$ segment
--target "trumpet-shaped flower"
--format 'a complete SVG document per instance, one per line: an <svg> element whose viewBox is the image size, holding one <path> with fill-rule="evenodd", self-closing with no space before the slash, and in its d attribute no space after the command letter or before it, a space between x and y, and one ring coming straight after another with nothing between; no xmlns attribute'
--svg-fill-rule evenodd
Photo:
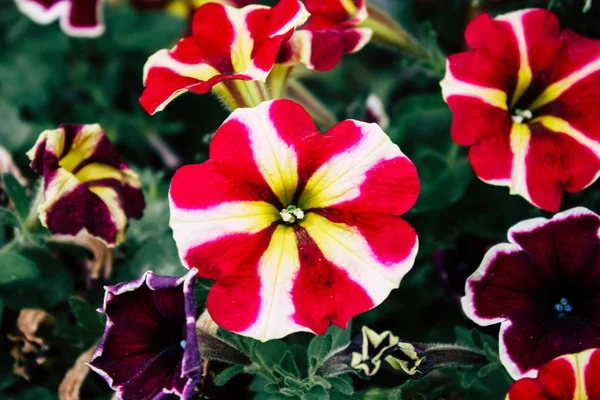
<svg viewBox="0 0 600 400"><path fill-rule="evenodd" d="M201 94L214 90L226 104L233 108L248 105L257 105L267 97L265 88L258 81L264 82L272 69L281 46L292 34L295 28L306 20L308 13L299 0L282 0L272 8L253 4L239 9L223 4L210 2L201 6L194 15L192 26L192 36L183 39L171 50L160 50L149 58L144 68L144 91L140 99L142 106L151 114L163 110L166 105L175 98L185 92L190 91Z"/></svg>
<svg viewBox="0 0 600 400"><path fill-rule="evenodd" d="M470 146L469 156L476 174L487 183L509 187L512 194L518 194L542 209L555 212L559 209L563 190L573 193L580 191L595 181L600 174L600 140L598 123L600 83L600 41L585 38L569 30L561 31L556 17L550 12L539 9L529 9L502 15L492 20L486 13L470 22L465 34L466 40L472 50L449 56L446 77L441 83L444 97L454 114L452 137L459 145Z"/></svg>
<svg viewBox="0 0 600 400"><path fill-rule="evenodd" d="M301 106L286 99L261 103L257 108L236 109L215 134L210 150L210 160L202 164L184 166L176 172L170 187L171 225L182 262L187 268L197 268L200 276L216 280L208 296L207 308L214 321L226 329L262 340L279 338L298 331L324 332L331 322L344 328L354 315L372 309L383 301L412 267L417 251L418 241L415 231L399 216L409 210L416 201L419 183L415 167L377 125L348 120L337 125L324 135L318 132L312 120Z"/></svg>
<svg viewBox="0 0 600 400"><path fill-rule="evenodd" d="M39 208L41 222L54 234L76 235L83 230L112 246L122 242L129 218L141 218L145 204L138 177L132 169L123 161L98 124L91 125L62 125L57 129L42 132L35 145L27 154L31 160L31 168L44 177L44 201Z"/></svg>
<svg viewBox="0 0 600 400"><path fill-rule="evenodd" d="M311 14L305 25L301 29L297 30L289 41L285 43L277 59L278 63L286 65L304 64L307 68L319 71L326 71L335 67L340 61L343 55L361 50L371 39L372 32L370 28L357 27L367 18L367 9L364 0L304 0L307 9Z"/></svg>
<svg viewBox="0 0 600 400"><path fill-rule="evenodd" d="M537 378L523 378L512 385L505 400L595 400L600 399L600 349L589 349L577 354L571 354L559 357L543 365L540 369Z"/></svg>
<svg viewBox="0 0 600 400"><path fill-rule="evenodd" d="M463 309L469 318L483 326L500 323L500 360L513 378L534 377L538 374L538 369L547 362L561 355L580 352L593 347L600 347L600 217L585 208L576 208L556 215L551 219L537 218L521 222L510 229L508 235L509 242L494 246L486 254L480 267L466 281L466 294L462 299Z"/></svg>
<svg viewBox="0 0 600 400"><path fill-rule="evenodd" d="M104 378L111 387L122 399L158 399L170 394L176 394L182 399L190 399L199 380L202 368L195 327L196 313L194 290L196 271L192 270L181 278L156 276L151 272L147 272L137 280L106 287L103 311L108 318L104 335L89 364L92 369Z"/></svg>
<svg viewBox="0 0 600 400"><path fill-rule="evenodd" d="M38 24L49 24L60 18L60 27L65 33L71 36L86 37L96 37L101 35L104 31L104 26L102 20L102 0L16 0L17 6L22 13L26 15Z"/></svg>

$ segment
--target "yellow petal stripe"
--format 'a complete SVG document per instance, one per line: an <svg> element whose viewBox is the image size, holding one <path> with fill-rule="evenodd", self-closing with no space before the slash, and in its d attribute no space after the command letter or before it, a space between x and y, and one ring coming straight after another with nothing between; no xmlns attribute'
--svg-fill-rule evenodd
<svg viewBox="0 0 600 400"><path fill-rule="evenodd" d="M88 159L94 152L98 143L104 136L102 129L99 125L95 124L93 125L84 125L75 137L70 149L66 155L59 160L59 165L63 168L69 171L73 171L81 162ZM54 153L60 158L61 153ZM64 139L60 140L64 143ZM58 136L56 136L58 141Z"/></svg>
<svg viewBox="0 0 600 400"><path fill-rule="evenodd" d="M256 321L241 334L263 341L283 337L291 333L301 331L310 331L310 329L296 324L292 318L295 312L291 292L293 288L294 280L300 268L296 236L293 228L289 226L279 225L273 234L269 246L261 258L259 265L259 273L261 284L260 292L261 302L260 307Z"/></svg>
<svg viewBox="0 0 600 400"><path fill-rule="evenodd" d="M513 156L513 160L511 176L510 191L511 194L518 194L531 201L528 190L526 181L527 173L526 160L531 134L529 127L525 124L513 123L512 129L510 135L510 143Z"/></svg>

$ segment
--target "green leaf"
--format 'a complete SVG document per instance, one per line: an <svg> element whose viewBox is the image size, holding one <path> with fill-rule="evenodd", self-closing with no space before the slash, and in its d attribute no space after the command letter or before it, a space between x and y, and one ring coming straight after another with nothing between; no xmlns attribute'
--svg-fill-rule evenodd
<svg viewBox="0 0 600 400"><path fill-rule="evenodd" d="M219 386L223 386L228 383L231 379L240 374L244 373L244 366L240 365L234 365L224 370L215 377L214 381L215 385Z"/></svg>
<svg viewBox="0 0 600 400"><path fill-rule="evenodd" d="M69 306L76 320L79 327L90 332L95 336L100 337L104 330L104 323L99 313L87 301L75 296L71 296L69 299Z"/></svg>
<svg viewBox="0 0 600 400"><path fill-rule="evenodd" d="M15 253L0 252L0 285L14 284L19 281L34 280L40 276L40 270L36 264L27 258Z"/></svg>
<svg viewBox="0 0 600 400"><path fill-rule="evenodd" d="M352 322L351 320L345 330L335 325L331 325L325 333L332 336L332 350L337 350L341 348L346 347L351 341L351 336Z"/></svg>
<svg viewBox="0 0 600 400"><path fill-rule="evenodd" d="M297 377L301 377L300 372L296 363L294 359L294 357L291 351L287 351L284 355L279 364L283 370L288 372Z"/></svg>
<svg viewBox="0 0 600 400"><path fill-rule="evenodd" d="M331 385L331 389L347 395L353 395L354 391L351 378L347 376L340 377L336 377L327 379Z"/></svg>
<svg viewBox="0 0 600 400"><path fill-rule="evenodd" d="M19 227L19 222L17 217L13 212L6 208L0 208L0 226L4 225L5 226Z"/></svg>
<svg viewBox="0 0 600 400"><path fill-rule="evenodd" d="M29 212L29 200L25 191L25 190L16 179L14 176L9 173L2 174L2 177L4 186L17 211L18 215L23 222L27 219Z"/></svg>
<svg viewBox="0 0 600 400"><path fill-rule="evenodd" d="M65 266L47 250L40 247L28 246L20 249L18 256L25 258L35 264L40 273L35 279L20 280L10 285L0 285L0 296L4 299L6 307L17 310L27 307L34 308L41 308L45 309L53 307L67 300L73 291L73 282ZM5 269L0 266L0 269Z"/></svg>
<svg viewBox="0 0 600 400"><path fill-rule="evenodd" d="M329 394L327 390L321 386L315 386L308 392L303 394L302 397L303 400L329 400Z"/></svg>
<svg viewBox="0 0 600 400"><path fill-rule="evenodd" d="M332 348L333 340L331 334L325 333L324 335L316 336L310 341L308 348L308 356L309 360L314 359L319 363L328 355Z"/></svg>
<svg viewBox="0 0 600 400"><path fill-rule="evenodd" d="M271 369L282 360L286 352L288 351L287 346L282 340L271 340L267 342L257 342L254 348L254 351L250 358L255 362L258 363L267 368Z"/></svg>

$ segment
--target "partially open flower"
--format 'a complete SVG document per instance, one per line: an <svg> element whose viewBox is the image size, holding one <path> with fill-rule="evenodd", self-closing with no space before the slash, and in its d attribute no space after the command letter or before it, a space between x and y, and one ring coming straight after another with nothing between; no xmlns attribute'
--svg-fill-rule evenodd
<svg viewBox="0 0 600 400"><path fill-rule="evenodd" d="M102 21L102 0L16 0L16 4L20 11L37 23L46 25L60 19L60 25L63 31L70 36L85 37L96 37L101 35L104 31L104 25Z"/></svg>
<svg viewBox="0 0 600 400"><path fill-rule="evenodd" d="M192 36L183 39L171 50L160 50L149 58L144 68L144 83L145 89L140 99L142 106L151 114L163 110L168 103L178 96L188 91L203 94L212 90L231 108L257 105L268 97L263 83L272 69L281 46L292 34L295 28L306 20L308 13L299 0L282 0L272 8L252 4L240 9L218 3L210 2L200 7L196 12L193 19Z"/></svg>
<svg viewBox="0 0 600 400"><path fill-rule="evenodd" d="M412 267L419 243L414 229L398 216L409 210L415 202L419 191L419 181L413 164L377 125L348 120L338 124L323 136L301 105L286 100L263 102L259 107L235 110L215 134L211 144L209 162L181 167L173 178L170 190L171 225L182 262L188 268L198 268L200 276L216 280L207 298L207 308L213 319L223 328L262 340L279 338L297 331L310 331L322 334L331 322L343 328L354 315L372 309L383 301Z"/></svg>
<svg viewBox="0 0 600 400"><path fill-rule="evenodd" d="M509 187L512 194L519 194L536 206L549 211L559 210L563 191L579 192L595 181L600 174L600 145L597 134L600 91L600 41L583 37L569 30L561 31L556 17L550 12L539 9L528 9L503 15L492 20L487 14L479 16L470 23L465 34L467 43L473 50L453 55L448 58L446 78L441 83L444 97L454 114L452 133L454 141L460 145L470 146L469 156L476 174L487 183Z"/></svg>
<svg viewBox="0 0 600 400"><path fill-rule="evenodd" d="M176 394L182 399L190 398L201 375L201 364L195 325L196 314L194 292L196 271L192 270L181 278L156 276L151 272L147 272L137 280L107 287L103 310L107 317L107 323L104 335L89 364L92 369L104 378L113 390L123 399L151 399L160 398L167 394Z"/></svg>
<svg viewBox="0 0 600 400"><path fill-rule="evenodd" d="M510 400L596 400L600 399L600 349L589 349L577 354L571 354L559 357L545 364L540 368L537 378L524 378L514 383L511 387L505 399Z"/></svg>
<svg viewBox="0 0 600 400"><path fill-rule="evenodd" d="M123 161L98 124L92 125L62 125L57 129L43 131L35 145L27 154L31 160L31 168L44 177L44 203L39 206L40 221L54 234L76 235L83 230L113 246L123 241L128 218L141 218L145 204L138 177L132 169Z"/></svg>
<svg viewBox="0 0 600 400"><path fill-rule="evenodd" d="M107 279L112 275L114 250L108 247L104 241L98 239L84 231L80 231L76 236L66 235L54 235L48 239L50 242L76 245L84 248L91 252L93 259L86 259L82 261L90 280Z"/></svg>
<svg viewBox="0 0 600 400"><path fill-rule="evenodd" d="M556 357L600 346L600 240L598 236L600 217L585 208L576 208L556 215L550 220L539 218L524 221L511 228L508 234L509 243L498 244L489 250L477 271L467 279L465 296L462 300L463 309L469 318L483 326L500 323L500 360L513 378L535 377L540 366Z"/></svg>
<svg viewBox="0 0 600 400"><path fill-rule="evenodd" d="M326 71L335 67L340 61L344 54L352 53L361 49L369 42L372 33L371 29L358 27L360 23L364 21L367 16L367 11L364 0L304 0L307 9L311 14L305 25L295 32L290 40L284 44L276 62L286 65L293 65L301 63L310 69L318 71Z"/></svg>
<svg viewBox="0 0 600 400"><path fill-rule="evenodd" d="M480 365L485 364L489 362L483 354L461 346L442 344L432 344L414 343L401 340L390 331L379 333L363 325L360 335L355 336L350 345L331 354L324 363L322 368L325 375L335 375L345 372L352 371L366 377L373 377L384 367L397 371L409 377L420 378L439 368Z"/></svg>

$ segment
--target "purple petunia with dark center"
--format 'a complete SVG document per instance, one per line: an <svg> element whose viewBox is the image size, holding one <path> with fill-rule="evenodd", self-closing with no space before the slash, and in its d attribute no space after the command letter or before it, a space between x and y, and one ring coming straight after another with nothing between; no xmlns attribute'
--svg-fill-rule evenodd
<svg viewBox="0 0 600 400"><path fill-rule="evenodd" d="M197 270L192 270L181 278L156 276L151 272L147 272L137 280L107 287L103 310L107 317L105 333L89 364L90 368L103 377L121 399L160 399L169 394L176 394L182 399L190 398L199 379L202 369L195 328L196 313L195 309L194 286Z"/></svg>
<svg viewBox="0 0 600 400"><path fill-rule="evenodd" d="M513 378L535 377L540 367L547 362L561 355L580 352L589 348L600 347L600 240L598 236L600 217L589 210L580 207L557 214L551 219L539 218L524 221L511 228L508 234L509 243L498 244L489 250L477 271L466 282L466 296L462 300L463 309L469 318L481 325L501 323L500 336L500 359Z"/></svg>

